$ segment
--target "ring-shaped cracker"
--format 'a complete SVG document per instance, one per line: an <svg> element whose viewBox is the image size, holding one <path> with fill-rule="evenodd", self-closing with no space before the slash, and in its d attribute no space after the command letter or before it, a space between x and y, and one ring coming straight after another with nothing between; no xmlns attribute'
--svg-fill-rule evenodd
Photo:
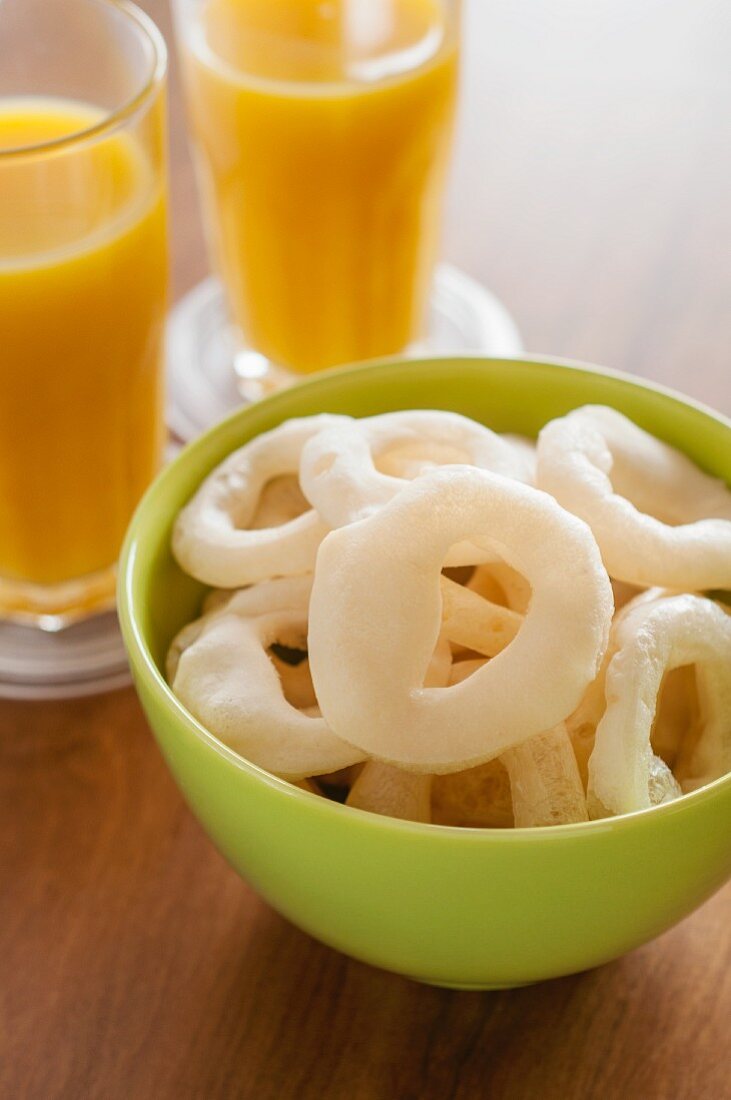
<svg viewBox="0 0 731 1100"><path fill-rule="evenodd" d="M404 489L405 478L380 471L377 464L382 455L388 469L388 452L393 451L403 459L405 452L411 455L408 463L401 461L391 464L413 478L437 466L449 464L472 465L518 479L528 479L524 456L509 442L486 427L458 414L440 410L413 410L388 413L349 422L319 433L303 447L300 471L302 491L331 528L341 527L372 514ZM423 465L418 460L419 452L424 455ZM432 456L437 452L439 461Z"/></svg>
<svg viewBox="0 0 731 1100"><path fill-rule="evenodd" d="M286 422L246 443L212 471L177 518L172 535L172 552L185 572L206 584L233 588L280 576L291 576L313 571L318 547L328 528L315 511L310 509L276 526L252 528L248 526L254 517L264 488L273 479L298 472L301 454L306 442L322 430L347 422L349 418L324 414Z"/></svg>
<svg viewBox="0 0 731 1100"><path fill-rule="evenodd" d="M561 509L550 497L516 481L477 468L452 466L435 470L408 484L391 502L365 520L329 533L320 549L310 605L309 659L317 696L329 725L342 737L374 757L418 771L444 773L474 766L559 723L573 710L595 675L605 649L613 607L611 587L594 539L586 525ZM445 688L425 688L424 678L441 625L440 573L447 549L464 538L484 549L494 548L530 581L534 594L525 621L514 642L464 682Z"/></svg>
<svg viewBox="0 0 731 1100"><path fill-rule="evenodd" d="M602 406L585 406L547 424L538 437L537 486L552 494L561 505L587 522L596 537L608 572L613 578L640 586L660 585L682 590L731 587L731 492L723 482L706 474L685 455L646 432L616 410Z"/></svg>
<svg viewBox="0 0 731 1100"><path fill-rule="evenodd" d="M364 754L336 736L322 718L306 716L286 700L280 678L267 653L268 647L279 640L289 644L305 639L307 628L307 614L301 610L279 611L251 618L236 613L228 609L215 613L194 641L180 654L172 687L177 696L195 718L223 742L251 762L275 774L293 779L300 779L350 766L364 758Z"/></svg>
<svg viewBox="0 0 731 1100"><path fill-rule="evenodd" d="M346 804L357 808L392 817L426 823L431 821L430 797L433 777L427 774L416 774L380 761L370 760L364 764L347 797ZM442 634L439 639L424 680L427 686L445 686L451 679L452 668L451 649L446 637Z"/></svg>
<svg viewBox="0 0 731 1100"><path fill-rule="evenodd" d="M552 730L536 735L502 754L499 759L508 772L514 827L532 827L571 823L587 820L588 816L586 798L579 768L565 724L561 723ZM484 662L478 660L469 660L453 665L450 683L459 682L479 669ZM512 639L514 633L493 635L489 630L487 636L495 653L500 652ZM482 631L470 640L471 647L480 651ZM442 589L444 599L445 585L443 576Z"/></svg>
<svg viewBox="0 0 731 1100"><path fill-rule="evenodd" d="M641 603L621 617L612 632L612 644L617 648L607 666L605 680L606 709L598 725L588 768L590 814L597 817L627 813L649 807L658 801L658 782L669 782L653 753L650 740L659 694L665 674L675 668L694 664L700 709L699 737L687 766L687 790L731 771L731 618L712 601L697 596L685 594ZM666 794L678 796L682 789L671 784Z"/></svg>

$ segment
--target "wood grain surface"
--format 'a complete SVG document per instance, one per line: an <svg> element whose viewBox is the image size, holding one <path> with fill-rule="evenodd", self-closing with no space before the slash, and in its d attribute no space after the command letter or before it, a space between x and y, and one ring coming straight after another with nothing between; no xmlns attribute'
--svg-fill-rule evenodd
<svg viewBox="0 0 731 1100"><path fill-rule="evenodd" d="M724 1100L731 1095L731 888L659 940L600 970L517 991L483 994L439 991L367 968L315 943L276 915L226 866L185 807L152 741L134 694L130 690L62 704L0 704L0 1098L183 1100L187 1098L489 1100ZM530 4L476 0L467 4L462 118L449 202L446 255L501 294L518 319L529 350L586 359L659 379L729 413L731 326L731 12L725 0L531 0ZM175 290L182 293L206 271L206 264L174 70L171 107ZM170 37L169 17L162 0L143 3Z"/></svg>

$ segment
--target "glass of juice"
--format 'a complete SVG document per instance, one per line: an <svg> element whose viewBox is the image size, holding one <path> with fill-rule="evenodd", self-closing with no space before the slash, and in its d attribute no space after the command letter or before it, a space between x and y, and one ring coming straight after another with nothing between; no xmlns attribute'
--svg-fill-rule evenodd
<svg viewBox="0 0 731 1100"><path fill-rule="evenodd" d="M199 176L214 266L222 281L243 352L237 356L237 370L249 384L244 391L253 396L306 373L347 362L400 352L421 335L434 264L457 90L459 3L448 0L173 0Z"/></svg>
<svg viewBox="0 0 731 1100"><path fill-rule="evenodd" d="M53 630L113 604L115 564L125 528L138 499L160 465L163 442L162 365L167 279L165 199L164 96L166 53L163 40L151 21L133 5L115 0L0 0L0 511L0 620L16 620Z"/></svg>

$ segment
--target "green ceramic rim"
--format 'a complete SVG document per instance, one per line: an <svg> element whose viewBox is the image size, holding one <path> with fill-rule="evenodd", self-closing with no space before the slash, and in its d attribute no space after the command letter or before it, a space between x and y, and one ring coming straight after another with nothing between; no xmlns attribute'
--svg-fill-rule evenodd
<svg viewBox="0 0 731 1100"><path fill-rule="evenodd" d="M374 829L403 830L450 841L459 838L468 843L516 843L527 837L546 843L565 838L568 834L590 836L607 831L632 827L640 819L667 817L683 813L686 807L715 799L719 791L731 786L731 773L673 802L602 820L544 827L501 829L424 824L378 815L341 804L303 790L251 763L220 741L184 708L163 677L141 631L135 612L143 582L138 571L138 550L148 523L148 512L156 513L157 498L163 496L168 481L179 464L192 462L198 453L206 450L209 440L226 426L246 416L252 407L275 414L279 405L288 406L293 389L315 395L318 389L327 390L332 377L378 375L406 364L402 358L386 358L324 371L294 387L265 399L252 406L235 411L186 447L155 480L143 497L132 519L120 556L118 594L118 611L122 633L134 671L151 683L173 720L184 724L195 736L232 764L287 796L308 802L313 810L332 815L335 821L341 814L356 815ZM640 379L625 373L577 361L537 355L522 355L514 364L529 363L613 379L634 388L658 395L691 408L715 421L731 432L731 420L710 408L667 387ZM486 364L506 362L479 355L433 357L408 361L416 369L459 359Z"/></svg>

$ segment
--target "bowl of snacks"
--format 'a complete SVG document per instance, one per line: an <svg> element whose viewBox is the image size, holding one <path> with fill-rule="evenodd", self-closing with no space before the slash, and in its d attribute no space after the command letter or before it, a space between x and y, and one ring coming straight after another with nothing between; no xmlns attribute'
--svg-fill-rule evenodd
<svg viewBox="0 0 731 1100"><path fill-rule="evenodd" d="M357 959L425 982L467 988L509 987L579 971L614 959L664 931L696 908L731 876L731 451L731 423L669 391L606 371L555 361L461 358L383 362L333 371L240 411L184 450L151 486L131 525L120 567L119 612L137 690L163 754L192 810L233 867L277 910L311 935Z"/></svg>

